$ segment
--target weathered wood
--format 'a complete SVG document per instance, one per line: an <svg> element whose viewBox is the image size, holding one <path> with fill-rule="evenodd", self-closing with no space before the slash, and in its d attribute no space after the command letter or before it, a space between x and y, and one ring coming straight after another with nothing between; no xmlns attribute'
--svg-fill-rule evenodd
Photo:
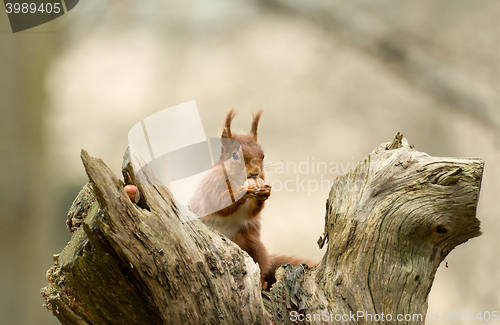
<svg viewBox="0 0 500 325"><path fill-rule="evenodd" d="M381 145L347 174L337 178L331 190L327 204L324 236L319 241L320 246L328 239L328 248L322 260L316 268L307 270L288 267L280 270L280 281L272 288L273 317L281 320L278 324L289 324L290 312L300 312L304 317L316 315L324 316L316 323L344 315L350 316L341 324L423 324L422 320L415 319L413 315L426 315L428 295L438 266L453 248L469 239L480 235L479 220L475 217L484 162L479 159L436 158L414 150L399 133L391 143ZM350 318L359 313L370 314L374 317L386 316L378 321L363 317ZM412 319L395 322L398 314Z"/></svg>
<svg viewBox="0 0 500 325"><path fill-rule="evenodd" d="M62 324L228 324L270 323L261 301L259 269L249 256L224 237L210 230L185 208L177 204L167 188L159 186L137 184L144 200L141 207L132 203L123 189L124 183L118 180L101 160L92 158L84 151L82 158L96 201L88 208L82 209L87 215L80 228L75 231L69 244L55 260L55 266L48 271L48 278L51 284L42 291L47 305ZM123 171L128 181L134 180L130 157ZM142 176L153 177L147 172Z"/></svg>
<svg viewBox="0 0 500 325"><path fill-rule="evenodd" d="M318 324L346 315L364 313L364 317L344 319L343 324L395 324L397 315L425 315L428 296L438 265L454 247L480 234L478 220L475 216L483 165L480 159L437 158L415 151L399 133L392 141L381 145L347 174L337 178L328 198L324 233L318 242L321 247L327 243L327 251L317 267L283 267L277 270L277 282L268 294L261 296L258 267L247 254L223 236L209 229L186 208L178 204L166 187L144 184L156 184L150 171L143 168L137 181L134 171L141 169L142 163L129 150L125 158L123 172L126 183L138 185L141 195L139 204L133 204L123 189L124 183L116 178L102 161L82 152L82 158L90 183L83 189L70 210L69 223L74 232L70 243L54 260L55 264L47 273L50 284L42 293L48 307L63 324L270 324L267 310L276 324L289 324L300 315L313 318L311 323ZM398 324L423 324L418 319L398 322ZM383 313L384 321L369 320L367 314L381 318Z"/></svg>

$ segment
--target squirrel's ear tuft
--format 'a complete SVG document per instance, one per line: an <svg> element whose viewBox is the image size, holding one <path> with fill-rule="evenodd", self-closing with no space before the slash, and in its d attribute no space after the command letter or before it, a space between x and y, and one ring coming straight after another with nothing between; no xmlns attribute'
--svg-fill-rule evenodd
<svg viewBox="0 0 500 325"><path fill-rule="evenodd" d="M261 108L256 114L252 114L253 116L253 120L252 122L250 134L251 134L255 142L257 142L257 138L258 134L257 135L258 124L261 116L263 112L263 111Z"/></svg>
<svg viewBox="0 0 500 325"><path fill-rule="evenodd" d="M221 138L231 138L232 136L230 129L229 130L225 127L224 126L221 136Z"/></svg>
<svg viewBox="0 0 500 325"><path fill-rule="evenodd" d="M221 138L228 138L232 139L233 137L231 131L231 123L235 116L236 116L236 112L234 108L232 108L226 117L225 124L224 122L223 130L221 136Z"/></svg>

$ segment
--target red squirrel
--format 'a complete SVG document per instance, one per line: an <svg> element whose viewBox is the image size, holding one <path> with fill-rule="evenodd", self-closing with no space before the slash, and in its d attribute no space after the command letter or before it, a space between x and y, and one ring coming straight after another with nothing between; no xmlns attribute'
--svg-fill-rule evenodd
<svg viewBox="0 0 500 325"><path fill-rule="evenodd" d="M214 166L220 166L224 162L224 176L221 172L221 168L212 168L205 176L200 183L188 205L191 211L198 215L205 224L212 228L217 230L233 241L242 249L248 253L259 266L261 270L261 281L263 289L269 289L275 281L275 270L285 262L296 267L303 262L295 257L269 254L261 240L261 213L267 200L271 194L271 186L265 184L264 153L257 141L258 136L257 131L259 121L263 112L262 110L254 114L250 134L232 133L231 128L231 123L236 114L233 108L226 117L222 132L221 139L234 139L241 145L241 151L229 141L222 145L221 155L218 162ZM228 189L227 175L232 173L231 166L237 166L236 161L240 167L243 161L246 168L247 187L241 186L236 189ZM228 201L229 196L233 201ZM244 179L239 182L243 184ZM218 205L222 209L217 209Z"/></svg>

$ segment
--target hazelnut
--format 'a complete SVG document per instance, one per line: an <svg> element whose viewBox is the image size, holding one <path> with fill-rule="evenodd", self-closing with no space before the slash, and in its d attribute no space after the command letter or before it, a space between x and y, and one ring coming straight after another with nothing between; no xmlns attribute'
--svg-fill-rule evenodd
<svg viewBox="0 0 500 325"><path fill-rule="evenodd" d="M140 193L136 185L126 185L124 188L124 189L128 195L131 201L135 203L138 203L140 199Z"/></svg>
<svg viewBox="0 0 500 325"><path fill-rule="evenodd" d="M254 187L259 188L264 186L265 184L264 180L260 178L248 178L245 182L245 186L250 187Z"/></svg>

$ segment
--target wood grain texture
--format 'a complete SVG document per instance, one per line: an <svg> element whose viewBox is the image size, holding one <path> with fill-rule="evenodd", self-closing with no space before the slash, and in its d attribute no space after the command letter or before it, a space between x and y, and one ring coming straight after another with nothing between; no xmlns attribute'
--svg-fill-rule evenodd
<svg viewBox="0 0 500 325"><path fill-rule="evenodd" d="M167 188L154 185L135 184L140 188L143 208L132 203L123 189L124 183L116 178L100 159L92 158L83 150L82 159L95 197L99 203L86 210L87 215L80 228L75 231L69 244L56 259L54 267L47 273L51 285L42 290L47 306L63 324L246 324L250 323L261 324L269 323L261 298L259 268L248 255L223 236L210 230L185 208L177 204ZM127 181L135 181L131 164L132 157L129 150L125 159L124 174ZM146 169L142 177L154 177Z"/></svg>
<svg viewBox="0 0 500 325"><path fill-rule="evenodd" d="M125 183L116 178L102 161L82 152L82 159L90 182L82 190L69 212L68 222L74 236L63 251L54 257L54 266L46 273L50 284L42 290L46 305L63 324L270 324L270 317L275 324L292 324L291 315L321 315L306 323L317 324L328 323L325 317L356 314L356 319L350 317L341 324L394 324L396 315L426 315L428 297L437 268L453 248L480 234L476 211L484 162L480 159L436 158L415 150L399 132L392 141L379 146L348 173L336 179L327 200L324 232L317 244L328 247L322 260L315 268L285 266L278 269L276 283L268 294L261 295L258 265L240 248L222 235L208 228L186 208L178 204L166 187L151 184L158 184L153 175L131 150L126 152L123 168ZM137 185L141 195L138 204L133 204L123 189L124 183ZM385 321L370 320L368 314L380 317L383 312ZM397 324L423 324L414 318Z"/></svg>
<svg viewBox="0 0 500 325"><path fill-rule="evenodd" d="M478 159L438 158L429 156L410 147L405 139L398 133L392 142L380 146L348 173L337 178L330 192L325 219L325 233L319 241L320 246L328 239L327 251L319 265L312 269L299 269L290 267L279 270L281 280L271 290L274 319L281 319L280 324L290 324L289 318L290 312L298 312L305 316L319 314L348 315L362 313L380 316L390 314L394 323L398 314L411 316L411 321L398 321L397 324L424 324L412 316L420 313L425 319L428 297L438 266L453 248L480 234L479 220L475 217L484 162ZM390 324L390 321L371 321L365 316L347 320L342 324ZM323 320L310 323L321 324Z"/></svg>

